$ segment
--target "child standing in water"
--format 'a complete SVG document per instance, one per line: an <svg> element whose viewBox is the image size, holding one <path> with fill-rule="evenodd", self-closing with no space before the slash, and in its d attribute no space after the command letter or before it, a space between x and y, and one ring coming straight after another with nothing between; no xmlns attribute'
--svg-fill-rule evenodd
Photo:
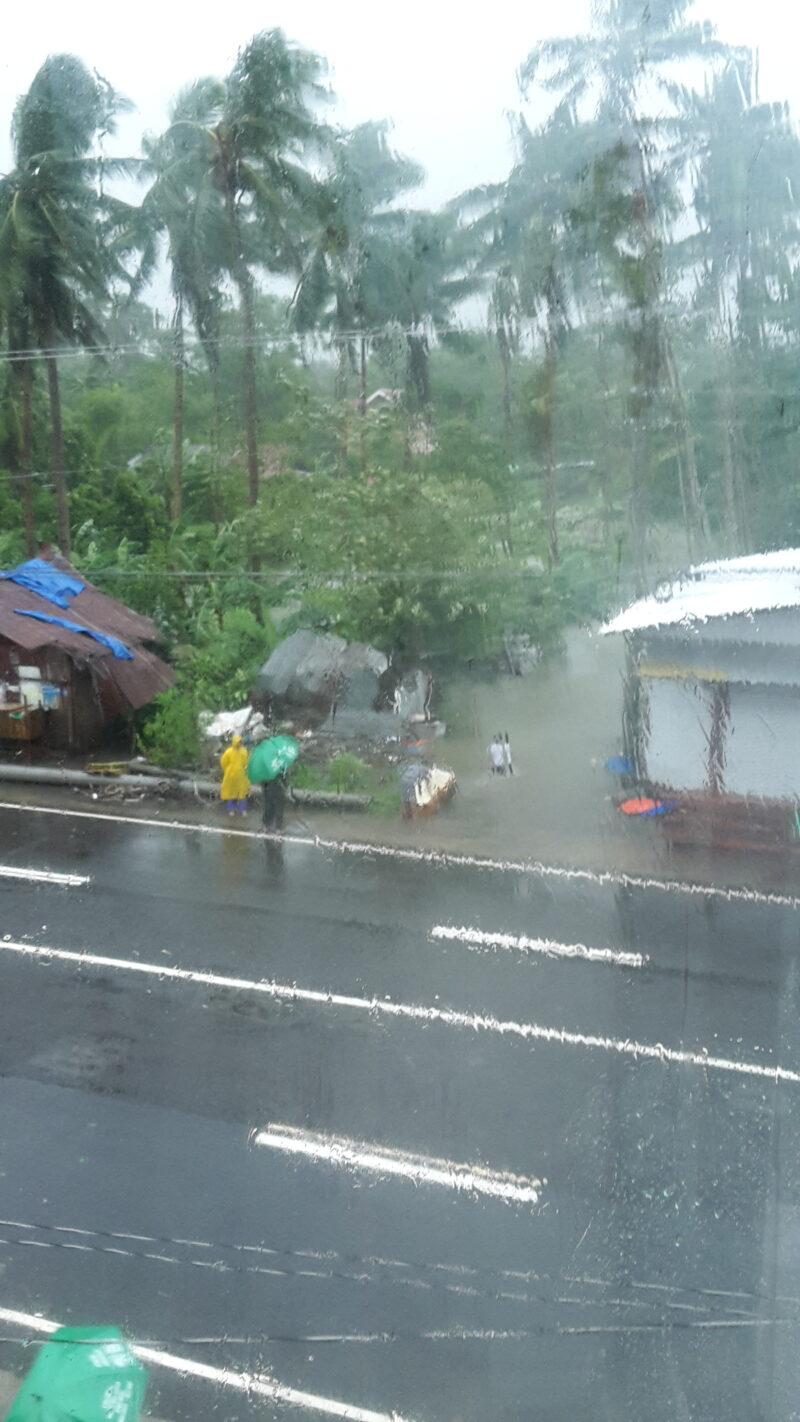
<svg viewBox="0 0 800 1422"><path fill-rule="evenodd" d="M498 775L503 775L505 772L504 749L501 733L496 733L488 748L490 768L492 773Z"/></svg>
<svg viewBox="0 0 800 1422"><path fill-rule="evenodd" d="M505 774L514 775L510 742L508 732L504 734L503 749L503 763Z"/></svg>

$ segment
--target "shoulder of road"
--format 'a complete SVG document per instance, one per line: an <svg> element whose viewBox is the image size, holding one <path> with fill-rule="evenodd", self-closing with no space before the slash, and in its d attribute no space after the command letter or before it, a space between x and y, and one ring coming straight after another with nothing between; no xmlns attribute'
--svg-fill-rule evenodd
<svg viewBox="0 0 800 1422"><path fill-rule="evenodd" d="M470 833L449 821L446 811L432 818L409 821L304 809L302 814L289 808L286 820L286 839L368 850L404 858L441 858L470 866L503 869L535 869L545 866L556 875L562 867L567 877L609 878L670 885L678 881L687 886L794 896L799 882L793 868L780 861L728 854L711 856L702 852L667 853L660 841L651 838L617 840L600 836L571 837L568 844L536 829L522 843L519 835L506 836L502 819L480 819ZM216 804L198 800L193 803L142 796L120 798L118 786L92 793L55 786L7 783L0 786L0 807L149 823L167 828L256 836L262 833L260 812L254 805L249 815L229 826Z"/></svg>

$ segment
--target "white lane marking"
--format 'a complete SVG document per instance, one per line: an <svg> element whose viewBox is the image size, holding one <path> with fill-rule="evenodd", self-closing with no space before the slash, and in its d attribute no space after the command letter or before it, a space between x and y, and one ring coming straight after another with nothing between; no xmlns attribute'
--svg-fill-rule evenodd
<svg viewBox="0 0 800 1422"><path fill-rule="evenodd" d="M348 1422L405 1422L399 1414L378 1412L294 1388L278 1382L266 1374L239 1372L232 1369L217 1367L191 1359L178 1356L150 1346L130 1343L131 1349L141 1361L170 1370L186 1377L193 1377L252 1396L261 1397L295 1407L344 1419ZM52 1334L62 1325L39 1315L0 1307L0 1321L16 1325L40 1334Z"/></svg>
<svg viewBox="0 0 800 1422"><path fill-rule="evenodd" d="M593 948L582 944L565 944L554 940L513 935L505 933L484 931L475 928L438 925L432 928L430 937L437 940L457 941L468 947L483 948L498 948L540 954L552 957L579 959L594 963L633 968L641 968L647 960L642 954L618 950Z"/></svg>
<svg viewBox="0 0 800 1422"><path fill-rule="evenodd" d="M0 865L0 878L5 878L39 883L43 883L66 887L78 887L83 886L91 882L90 876L87 876L6 865Z"/></svg>
<svg viewBox="0 0 800 1422"><path fill-rule="evenodd" d="M435 850L422 850L361 842L342 841L314 835L275 834L225 826L196 824L177 820L165 820L0 801L0 809L83 819L214 836L230 836L259 841L270 841L364 856L368 858L387 858L439 867L472 868L515 873L574 882L590 883L597 886L655 890L723 900L781 907L800 908L800 896L792 896L746 887L730 887L633 875L618 871L602 871L544 864L539 861L514 861Z"/></svg>
<svg viewBox="0 0 800 1422"><path fill-rule="evenodd" d="M460 1163L404 1152L395 1148L353 1140L347 1137L307 1131L280 1124L271 1123L252 1136L256 1145L346 1168L362 1169L385 1175L398 1175L417 1183L429 1183L472 1194L480 1194L518 1203L537 1203L543 1181L506 1172L493 1171L478 1165Z"/></svg>
<svg viewBox="0 0 800 1422"><path fill-rule="evenodd" d="M591 1048L664 1064L687 1065L761 1078L775 1082L800 1084L800 1071L782 1067L712 1056L704 1049L695 1052L666 1047L662 1044L643 1043L537 1024L504 1020L485 1014L396 1002L388 998L367 998L299 987L268 980L251 980L203 971L192 970L28 943L0 940L0 950L26 957L47 959L154 976L162 981L176 981L262 994L283 1002L297 1002L354 1010L401 1020L445 1025L559 1045Z"/></svg>

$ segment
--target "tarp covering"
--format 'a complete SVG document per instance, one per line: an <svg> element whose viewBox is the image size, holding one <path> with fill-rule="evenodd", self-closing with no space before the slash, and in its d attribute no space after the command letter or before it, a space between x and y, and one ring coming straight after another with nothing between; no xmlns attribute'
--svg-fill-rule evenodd
<svg viewBox="0 0 800 1422"><path fill-rule="evenodd" d="M301 629L287 637L276 647L258 675L255 689L270 696L278 703L313 709L327 713L333 708L370 709L378 696L381 676L388 666L386 657L376 649L365 644L349 643L339 637Z"/></svg>
<svg viewBox="0 0 800 1422"><path fill-rule="evenodd" d="M20 564L8 571L0 571L0 579L7 580L25 588L58 607L65 609L69 608L71 601L85 589L86 585L82 580L47 560L39 558L34 558Z"/></svg>
<svg viewBox="0 0 800 1422"><path fill-rule="evenodd" d="M134 659L134 653L120 640L99 630L87 627L58 616L34 610L14 608L14 612L18 615L33 618L48 624L61 627L69 631L90 637L110 650L115 658L129 661Z"/></svg>

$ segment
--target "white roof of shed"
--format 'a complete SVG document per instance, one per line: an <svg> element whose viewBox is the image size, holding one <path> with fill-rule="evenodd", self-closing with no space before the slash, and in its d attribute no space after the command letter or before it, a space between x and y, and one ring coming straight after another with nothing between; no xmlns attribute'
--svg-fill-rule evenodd
<svg viewBox="0 0 800 1422"><path fill-rule="evenodd" d="M654 594L636 601L601 628L602 633L624 633L658 627L689 625L710 620L800 606L800 549L792 548L731 559L712 561L691 568L688 573L675 581L662 584Z"/></svg>

